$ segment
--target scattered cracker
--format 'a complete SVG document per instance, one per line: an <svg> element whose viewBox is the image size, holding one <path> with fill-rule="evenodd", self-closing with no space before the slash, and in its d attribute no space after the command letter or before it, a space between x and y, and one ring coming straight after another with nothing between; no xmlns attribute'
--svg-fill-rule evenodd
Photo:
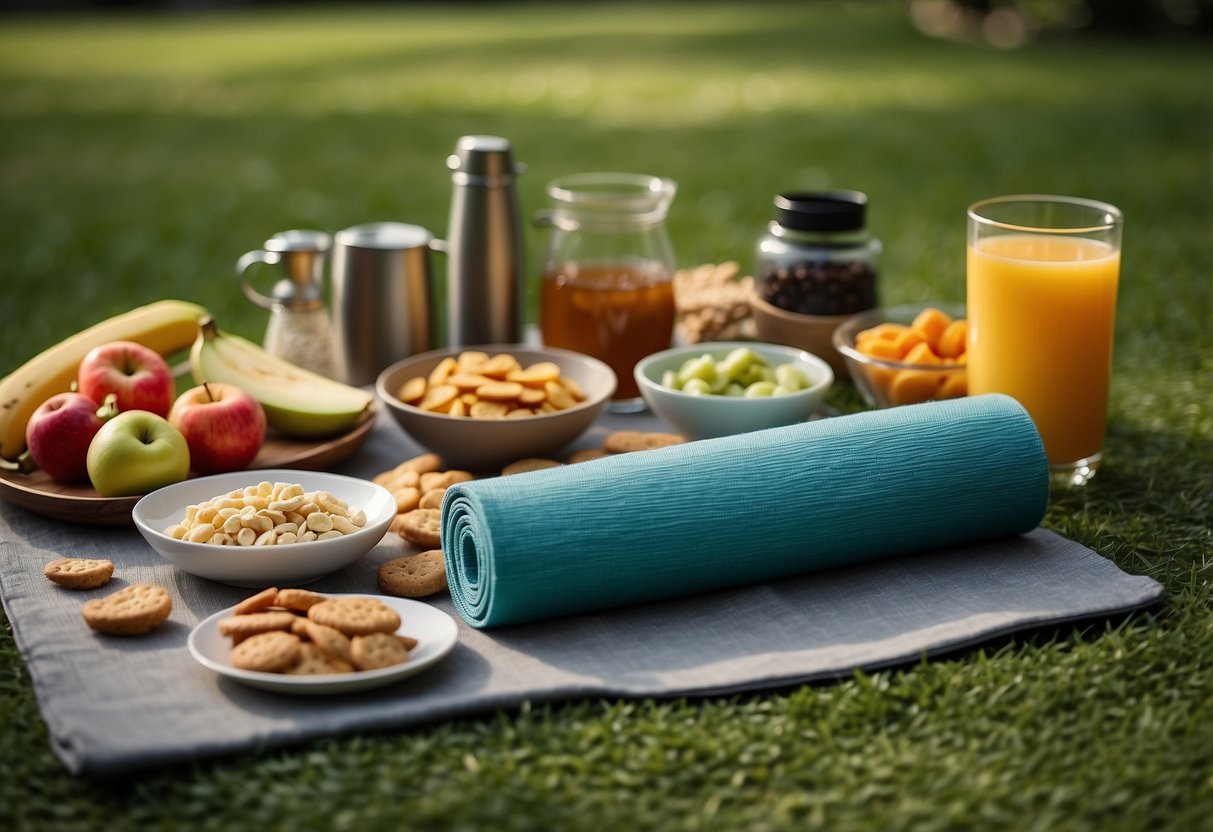
<svg viewBox="0 0 1213 832"><path fill-rule="evenodd" d="M511 463L502 468L501 475L506 476L557 467L560 467L561 463L555 460L539 458L524 458Z"/></svg>
<svg viewBox="0 0 1213 832"><path fill-rule="evenodd" d="M417 508L426 509L440 509L447 488L434 488L424 493L419 501Z"/></svg>
<svg viewBox="0 0 1213 832"><path fill-rule="evenodd" d="M603 449L610 453L623 453L645 451L685 443L685 439L682 435L665 432L644 432L633 430L620 430L609 434L604 440Z"/></svg>
<svg viewBox="0 0 1213 832"><path fill-rule="evenodd" d="M89 627L101 633L117 635L140 635L149 632L167 620L172 610L172 599L168 592L160 586L149 584L131 584L108 596L88 601L82 608L82 614Z"/></svg>
<svg viewBox="0 0 1213 832"><path fill-rule="evenodd" d="M421 553L387 561L379 567L377 579L380 590L389 595L414 598L428 596L444 590L448 587L444 555L440 549L432 549Z"/></svg>
<svg viewBox="0 0 1213 832"><path fill-rule="evenodd" d="M392 528L402 537L409 542L427 549L438 549L441 545L441 514L439 509L423 509L419 508L399 516L393 521Z"/></svg>
<svg viewBox="0 0 1213 832"><path fill-rule="evenodd" d="M108 582L113 575L114 565L110 560L91 558L60 558L45 564L44 575L53 582L62 587L75 590L85 590L98 588Z"/></svg>
<svg viewBox="0 0 1213 832"><path fill-rule="evenodd" d="M413 486L407 486L393 491L392 495L395 500L397 512L402 514L417 509L422 492L419 487Z"/></svg>
<svg viewBox="0 0 1213 832"><path fill-rule="evenodd" d="M577 451L570 455L568 462L574 464L593 460L611 456L611 453L602 448L590 448Z"/></svg>

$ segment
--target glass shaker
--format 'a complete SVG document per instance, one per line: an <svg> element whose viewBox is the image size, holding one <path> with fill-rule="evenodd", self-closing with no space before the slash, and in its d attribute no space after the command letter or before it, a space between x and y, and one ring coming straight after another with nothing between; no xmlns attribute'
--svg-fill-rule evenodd
<svg viewBox="0 0 1213 832"><path fill-rule="evenodd" d="M290 230L273 235L264 245L264 249L248 252L239 259L236 268L245 295L253 303L271 312L263 344L268 352L291 363L330 378L336 374L332 325L323 295L323 276L332 238L325 232L306 230ZM285 275L275 283L270 296L257 292L245 277L247 270L257 263L281 266Z"/></svg>
<svg viewBox="0 0 1213 832"><path fill-rule="evenodd" d="M581 352L602 360L614 370L619 383L609 409L616 412L641 411L645 406L632 372L641 358L670 346L673 333L675 309L672 279L675 269L674 256L664 223L677 186L673 180L654 176L618 173L586 173L556 179L547 186L551 210L537 219L551 227L541 279L540 330L545 345Z"/></svg>

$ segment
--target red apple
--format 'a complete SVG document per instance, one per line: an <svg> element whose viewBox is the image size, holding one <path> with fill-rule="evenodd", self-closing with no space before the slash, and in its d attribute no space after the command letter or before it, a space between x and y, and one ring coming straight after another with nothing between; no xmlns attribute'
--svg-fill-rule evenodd
<svg viewBox="0 0 1213 832"><path fill-rule="evenodd" d="M26 443L37 466L54 480L62 482L84 481L88 479L86 463L89 444L104 422L96 403L84 395L68 392L53 396L38 407L29 419L26 428ZM117 412L111 404L107 411L114 416Z"/></svg>
<svg viewBox="0 0 1213 832"><path fill-rule="evenodd" d="M208 382L182 393L173 404L168 421L185 436L190 452L191 467L200 475L245 469L256 455L264 440L266 429L266 416L259 401L238 387L229 384Z"/></svg>
<svg viewBox="0 0 1213 832"><path fill-rule="evenodd" d="M143 410L155 413L163 417L167 416L174 400L175 386L171 371L166 361L155 351L138 343L126 341L115 341L98 346L89 351L81 362L78 372L78 392L100 404L109 393L116 394L118 411Z"/></svg>

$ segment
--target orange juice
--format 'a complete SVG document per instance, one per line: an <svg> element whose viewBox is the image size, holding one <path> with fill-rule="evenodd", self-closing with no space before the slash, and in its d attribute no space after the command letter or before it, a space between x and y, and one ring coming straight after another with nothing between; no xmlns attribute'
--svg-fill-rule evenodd
<svg viewBox="0 0 1213 832"><path fill-rule="evenodd" d="M1096 456L1103 448L1120 257L1118 250L1108 243L1076 237L1014 233L987 237L969 245L967 260L967 313L969 322L968 381L970 394L1001 392L1016 398L1028 411L1040 431L1050 465L1063 465Z"/></svg>

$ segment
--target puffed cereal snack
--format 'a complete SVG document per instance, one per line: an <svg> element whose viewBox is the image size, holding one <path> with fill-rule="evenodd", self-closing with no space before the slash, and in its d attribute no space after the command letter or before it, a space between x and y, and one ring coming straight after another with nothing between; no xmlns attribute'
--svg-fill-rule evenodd
<svg viewBox="0 0 1213 832"><path fill-rule="evenodd" d="M366 525L366 513L360 509L352 511L344 501L325 491L306 492L301 484L262 482L218 496L199 504L188 506L182 523L172 525L163 531L167 536L180 540L218 545L254 546L281 545L331 539L354 533Z"/></svg>

